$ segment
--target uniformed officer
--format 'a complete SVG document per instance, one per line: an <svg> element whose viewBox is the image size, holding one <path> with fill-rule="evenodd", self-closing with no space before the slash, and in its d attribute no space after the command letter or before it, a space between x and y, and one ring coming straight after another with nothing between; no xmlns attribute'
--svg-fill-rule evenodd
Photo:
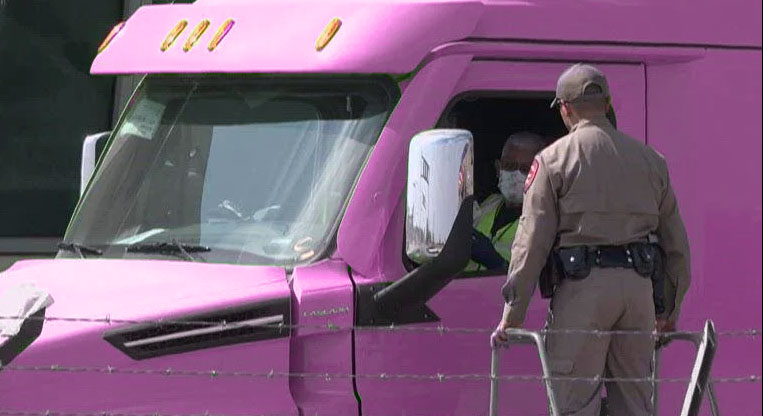
<svg viewBox="0 0 763 416"><path fill-rule="evenodd" d="M472 251L472 258L466 269L468 271L495 270L506 270L511 253L511 246L513 242L522 208L523 188L534 157L545 145L545 140L540 135L529 132L518 132L509 136L503 146L500 158L494 161L500 193L490 195L475 209Z"/></svg>
<svg viewBox="0 0 763 416"><path fill-rule="evenodd" d="M493 336L493 341L505 339L504 329L521 326L540 273L551 250L558 255L566 275L557 287L551 302L546 342L553 376L562 378L579 377L648 378L651 373L651 358L655 341L648 335L603 335L559 330L576 329L586 330L673 331L682 301L689 285L689 247L665 161L658 153L634 139L614 129L605 115L610 103L609 87L605 75L593 66L578 64L567 69L559 78L552 108L557 106L570 133L544 150L535 158L526 182L523 209L513 247L508 279L501 291L506 302L502 320ZM556 379L552 384L563 415L599 415L601 383ZM652 411L650 382L622 382L606 384L610 413L614 415L649 415ZM651 247L645 244L654 234L664 252L666 313L655 317L652 281L634 266L634 261L650 257L634 257L633 247Z"/></svg>

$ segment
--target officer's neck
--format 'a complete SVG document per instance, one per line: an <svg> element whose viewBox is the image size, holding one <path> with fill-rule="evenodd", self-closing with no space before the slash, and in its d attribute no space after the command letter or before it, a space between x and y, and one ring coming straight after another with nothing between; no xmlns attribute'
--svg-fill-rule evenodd
<svg viewBox="0 0 763 416"><path fill-rule="evenodd" d="M593 124L600 125L604 123L610 124L604 113L596 113L594 114L589 114L578 116L573 116L569 118L572 123L572 127L570 130L570 132L574 131L584 125L589 124Z"/></svg>

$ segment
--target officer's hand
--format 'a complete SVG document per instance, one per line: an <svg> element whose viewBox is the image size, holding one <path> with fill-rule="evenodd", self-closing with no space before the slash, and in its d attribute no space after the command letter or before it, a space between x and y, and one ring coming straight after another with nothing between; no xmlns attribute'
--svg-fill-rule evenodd
<svg viewBox="0 0 763 416"><path fill-rule="evenodd" d="M484 266L490 270L507 269L508 267L506 262L495 249L490 239L479 231L473 229L471 237L472 241L471 250L471 259L476 262Z"/></svg>
<svg viewBox="0 0 763 416"><path fill-rule="evenodd" d="M655 322L655 328L658 333L674 332L676 328L675 327L675 322L667 319L661 318L657 318Z"/></svg>
<svg viewBox="0 0 763 416"><path fill-rule="evenodd" d="M508 342L508 337L505 331L510 328L520 328L521 324L514 323L505 321L502 320L494 331L491 335L491 346L494 348L500 344Z"/></svg>
<svg viewBox="0 0 763 416"><path fill-rule="evenodd" d="M657 339L655 344L655 348L659 349L667 345L670 341L667 337L660 335L662 334L671 332L675 332L676 328L675 326L675 322L662 318L657 318L655 322L655 329L658 334Z"/></svg>
<svg viewBox="0 0 763 416"><path fill-rule="evenodd" d="M504 331L506 330L503 327L503 323L498 325L491 335L490 342L492 348L496 348L499 345L508 341L508 338Z"/></svg>

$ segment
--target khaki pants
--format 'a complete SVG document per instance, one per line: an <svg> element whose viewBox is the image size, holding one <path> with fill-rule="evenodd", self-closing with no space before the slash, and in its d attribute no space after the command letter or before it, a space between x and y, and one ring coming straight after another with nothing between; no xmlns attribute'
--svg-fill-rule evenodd
<svg viewBox="0 0 763 416"><path fill-rule="evenodd" d="M655 320L651 281L639 275L630 269L612 268L604 269L594 267L588 277L580 281L566 280L558 287L550 306L548 328L553 329L620 330L653 331ZM608 335L549 333L546 342L553 376L592 378L598 376L612 378L648 378L651 374L651 361L654 344L651 335ZM553 381L553 386L562 415L599 416L601 383L582 381ZM646 416L652 413L651 397L652 388L649 382L625 382L621 383L606 383L609 411L610 415L623 416Z"/></svg>

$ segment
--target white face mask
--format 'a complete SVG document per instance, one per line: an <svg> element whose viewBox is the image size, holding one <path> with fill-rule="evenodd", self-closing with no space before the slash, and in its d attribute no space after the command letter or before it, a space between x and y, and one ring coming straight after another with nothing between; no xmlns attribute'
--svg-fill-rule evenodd
<svg viewBox="0 0 763 416"><path fill-rule="evenodd" d="M527 176L521 172L516 170L511 171L505 170L501 170L499 174L499 181L498 186L501 193L509 205L522 205L524 193L524 186Z"/></svg>

